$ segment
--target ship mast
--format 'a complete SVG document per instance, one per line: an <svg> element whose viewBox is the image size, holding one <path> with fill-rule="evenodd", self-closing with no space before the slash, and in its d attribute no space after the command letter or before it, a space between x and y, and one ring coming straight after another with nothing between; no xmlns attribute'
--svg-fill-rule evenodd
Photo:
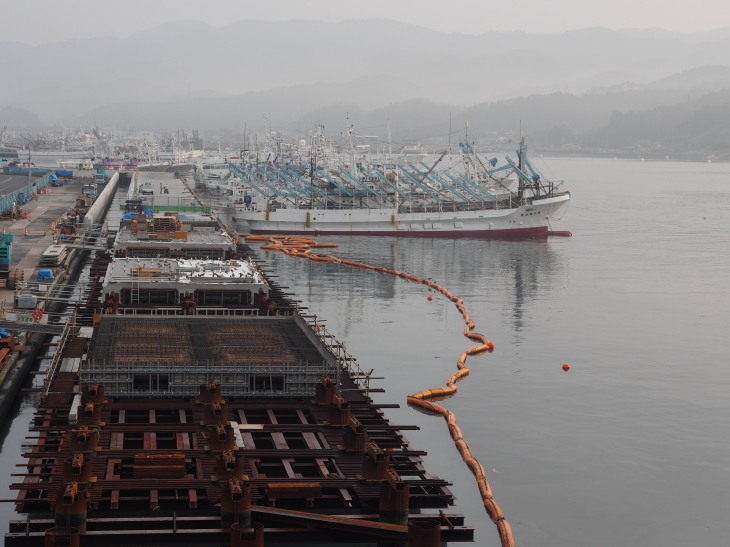
<svg viewBox="0 0 730 547"><path fill-rule="evenodd" d="M346 120L346 125L347 137L350 150L351 159L352 161L350 169L353 173L355 170L356 161L355 152L355 147L353 137L353 132L354 126L350 120L350 113L346 112L345 116L347 121Z"/></svg>

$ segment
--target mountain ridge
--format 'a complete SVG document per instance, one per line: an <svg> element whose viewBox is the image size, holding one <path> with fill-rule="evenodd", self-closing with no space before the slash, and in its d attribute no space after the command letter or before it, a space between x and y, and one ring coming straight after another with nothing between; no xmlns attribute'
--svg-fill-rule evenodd
<svg viewBox="0 0 730 547"><path fill-rule="evenodd" d="M217 27L195 21L169 23L122 38L77 38L34 47L16 42L0 42L10 59L7 84L0 89L0 124L7 124L3 111L28 112L27 122L49 125L97 125L152 128L193 127L203 130L235 129L259 124L265 113L275 126L294 129L321 113L346 108L360 112L371 126L379 115L400 119L410 130L396 129L403 138L415 138L418 132L440 125L446 115L473 116L491 134L515 129L521 119L547 143L551 137L571 140L576 147L584 146L603 131L624 133L626 147L639 137L630 131L621 114L653 111L658 107L685 113L682 102L696 101L697 110L703 108L700 98L730 86L730 69L724 52L730 47L730 29L684 34L657 29L637 30L582 29L555 34L493 31L477 35L441 32L387 20L331 22L299 21L271 23L244 21ZM429 112L427 116L417 116L414 104Z"/></svg>

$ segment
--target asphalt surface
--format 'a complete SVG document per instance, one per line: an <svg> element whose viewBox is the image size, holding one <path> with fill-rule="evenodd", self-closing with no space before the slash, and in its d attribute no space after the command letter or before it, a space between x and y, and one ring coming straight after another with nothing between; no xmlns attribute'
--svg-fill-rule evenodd
<svg viewBox="0 0 730 547"><path fill-rule="evenodd" d="M4 196L22 188L29 186L33 181L35 179L29 179L28 176L20 175L7 175L0 173L0 196Z"/></svg>
<svg viewBox="0 0 730 547"><path fill-rule="evenodd" d="M55 188L51 188L52 194L41 194L21 207L28 210L28 218L16 220L4 219L0 220L0 232L6 233L11 232L14 236L11 267L19 267L24 270L26 280L31 279L37 267L41 255L53 241L53 235L51 231L51 223L66 213L69 208L74 205L76 198L80 194L84 181L74 180L70 184ZM14 293L3 288L0 291L0 299L10 303ZM26 178L22 187L28 184Z"/></svg>

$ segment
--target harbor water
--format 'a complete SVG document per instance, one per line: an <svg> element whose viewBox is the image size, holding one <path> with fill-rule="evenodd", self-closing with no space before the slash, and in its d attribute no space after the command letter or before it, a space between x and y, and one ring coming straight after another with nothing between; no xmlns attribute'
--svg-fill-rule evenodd
<svg viewBox="0 0 730 547"><path fill-rule="evenodd" d="M472 240L341 237L321 238L341 245L333 254L435 280L463 298L478 331L496 343L495 353L469 359L470 376L459 384L458 396L440 403L454 412L473 454L484 466L495 497L512 526L517 546L726 546L730 532L725 515L730 504L730 376L723 347L730 316L728 257L730 253L730 164L535 158L548 176L564 178L573 195L570 208L553 230L572 230L574 237L514 242ZM402 403L402 409L386 411L395 424L419 424L421 431L405 433L415 448L427 450L426 469L453 482L458 508L477 529L476 545L500 545L496 529L484 511L473 477L459 457L442 418L424 415L404 405L407 394L444 385L462 351L475 344L463 337L463 320L453 304L425 287L375 272L307 261L271 252L262 254L311 313L326 319L327 327L348 349L387 391L375 400Z"/></svg>
<svg viewBox="0 0 730 547"><path fill-rule="evenodd" d="M730 529L726 516L730 501L730 374L722 348L730 318L730 230L730 165L575 158L534 158L549 178L564 178L572 194L571 206L553 229L573 231L573 238L554 237L544 241L506 241L329 236L320 240L338 243L335 255L433 279L462 298L477 328L497 345L494 353L469 358L470 375L459 384L458 395L441 403L454 413L472 453L484 466L495 497L512 527L518 547L727 545ZM459 354L475 344L463 337L463 319L452 303L426 287L379 273L257 250L283 285L345 345L384 392L372 394L377 403L401 403L401 408L384 410L394 425L418 425L421 430L404 432L414 448L427 451L426 470L452 482L458 510L467 516L467 524L477 528L475 545L499 546L498 533L484 510L471 472L462 462L442 418L425 415L405 405L406 395L441 386L455 371ZM19 403L19 412L4 425L0 462L2 499L16 496L5 485L14 481L33 409L28 396ZM11 502L0 506L4 529L14 515Z"/></svg>

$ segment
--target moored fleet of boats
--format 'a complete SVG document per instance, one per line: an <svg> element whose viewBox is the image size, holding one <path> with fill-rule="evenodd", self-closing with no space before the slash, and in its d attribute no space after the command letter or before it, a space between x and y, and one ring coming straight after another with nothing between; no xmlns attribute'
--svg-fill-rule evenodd
<svg viewBox="0 0 730 547"><path fill-rule="evenodd" d="M356 145L348 124L349 147L337 147L323 135L323 125L316 128L309 140L287 145L277 137L271 137L262 150L245 147L242 151L208 155L194 151L163 158L160 154L145 159L127 154L97 158L64 157L58 160L61 167L110 171L158 170L192 174L197 188L207 188L217 207L225 208L233 219L239 232L282 234L333 234L443 237L537 237L551 234L570 235L566 232L552 232L551 221L559 219L569 204L570 195L563 182L546 179L527 157L527 146L521 138L514 157L482 159L468 142L460 143L456 155L449 152L429 154L420 146L418 154L371 153L369 148Z"/></svg>
<svg viewBox="0 0 730 547"><path fill-rule="evenodd" d="M550 222L560 216L570 201L570 195L561 181L546 180L527 158L527 146L521 140L515 160L507 156L502 166L497 159L482 161L468 144L462 144L459 156L446 159L446 153L430 158L430 162L396 158L347 155L333 156L325 163L290 157L283 161L248 161L243 157L229 158L224 162L200 164L196 172L198 184L206 186L217 195L223 195L225 206L231 210L239 232L283 234L332 234L443 237L536 237L550 234L570 235L566 232L551 232Z"/></svg>

